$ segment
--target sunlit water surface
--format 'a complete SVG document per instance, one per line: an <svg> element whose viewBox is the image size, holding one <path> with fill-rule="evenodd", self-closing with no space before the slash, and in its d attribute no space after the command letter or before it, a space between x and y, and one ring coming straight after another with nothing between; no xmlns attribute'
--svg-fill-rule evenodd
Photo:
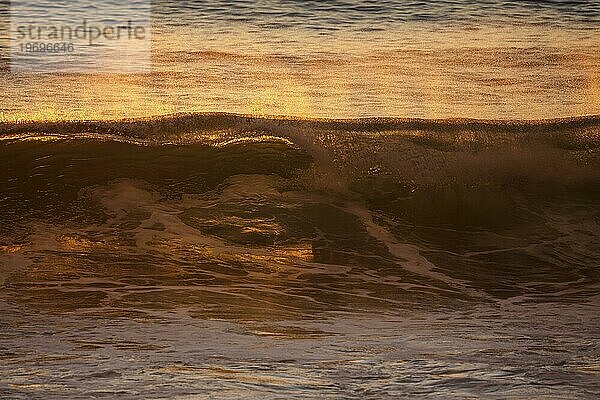
<svg viewBox="0 0 600 400"><path fill-rule="evenodd" d="M508 2L500 1L472 2L459 1L379 2L344 1L322 2L236 1L227 3L207 1L152 2L151 71L145 74L82 75L78 74L14 74L7 67L0 75L0 84L3 88L1 109L5 119L86 119L134 117L192 111L222 111L238 113L329 117L393 116L404 117L468 117L502 119L532 119L600 113L600 5L593 1ZM52 18L90 8L94 1L82 0L75 2L46 2L53 11L42 14L51 22ZM127 65L128 59L113 59L113 63ZM136 19L134 1L130 18ZM44 11L44 1L37 6Z"/></svg>
<svg viewBox="0 0 600 400"><path fill-rule="evenodd" d="M417 122L394 120L332 122L188 114L134 122L13 124L21 120L108 119L209 111L320 117L386 116L515 119L555 118L600 113L599 4L587 1L505 2L430 1L408 2L258 2L153 2L152 72L134 75L16 74L5 67L0 73L1 98L0 156L0 398L403 398L550 398L597 399L600 395L600 274L600 150L598 118L574 119L541 125L459 121ZM69 2L85 9L92 2Z"/></svg>

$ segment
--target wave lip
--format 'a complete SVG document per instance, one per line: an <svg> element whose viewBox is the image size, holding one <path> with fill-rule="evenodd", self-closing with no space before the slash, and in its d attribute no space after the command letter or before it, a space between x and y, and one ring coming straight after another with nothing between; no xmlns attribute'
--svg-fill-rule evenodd
<svg viewBox="0 0 600 400"><path fill-rule="evenodd" d="M400 186L410 188L433 186L438 188L457 183L468 186L495 185L524 188L553 188L558 187L597 188L600 181L600 116L595 115L545 120L504 120L394 118L320 119L216 113L195 113L110 121L0 122L0 142L5 142L7 154L19 155L26 151L38 151L22 142L33 139L45 140L88 139L58 146L45 146L44 151L54 155L72 145L78 152L97 154L101 142L114 142L163 148L122 150L121 157L115 161L129 165L148 151L167 154L171 151L198 156L207 150L203 146L220 148L224 158L214 161L238 168L254 157L261 159L264 167L276 166L290 154L302 153L313 164L306 178L312 186L324 185L324 190L342 190L357 182L367 181L385 188ZM201 163L193 163L184 167L195 173L204 168L204 173L213 170ZM170 158L169 164L168 168L179 161ZM95 158L99 164L107 160ZM303 161L301 169L309 168ZM6 160L14 168L14 161Z"/></svg>
<svg viewBox="0 0 600 400"><path fill-rule="evenodd" d="M256 130L275 131L279 128L286 127L335 131L370 132L411 131L415 130L439 133L450 133L464 131L499 133L549 133L591 129L595 130L600 128L600 115L595 115L539 120L486 120L461 118L447 119L400 118L388 117L379 117L348 119L332 119L271 116L258 116L229 113L183 113L145 118L87 121L83 120L63 121L26 121L0 122L0 138L18 135L31 134L62 135L77 134L120 135L133 138L158 139L176 134L224 130Z"/></svg>

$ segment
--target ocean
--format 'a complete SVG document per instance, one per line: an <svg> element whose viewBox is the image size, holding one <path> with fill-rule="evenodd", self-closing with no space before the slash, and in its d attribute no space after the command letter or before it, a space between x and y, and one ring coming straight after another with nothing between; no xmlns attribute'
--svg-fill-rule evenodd
<svg viewBox="0 0 600 400"><path fill-rule="evenodd" d="M80 73L84 66L77 51L72 54L76 67L58 74L21 73L0 75L0 82L7 102L3 102L1 120L56 119L116 119L188 112L227 112L244 114L334 118L385 117L517 119L538 119L600 114L600 5L595 1L327 1L258 1L153 1L149 18L147 1L128 2L127 17L135 22L150 18L150 67L143 73ZM48 25L57 25L72 14L75 27L99 4L120 3L111 0L37 1L35 10L27 10ZM132 62L131 57L106 59L107 67L124 68ZM68 64L63 56L54 63ZM57 58L46 57L51 63Z"/></svg>
<svg viewBox="0 0 600 400"><path fill-rule="evenodd" d="M152 1L150 53L144 72L73 70L58 72L36 71L36 63L0 63L0 389L0 398L53 398L323 398L596 399L600 394L600 41L600 3L591 1L330 1L238 1ZM78 12L84 15L102 3L85 0L35 3L50 25ZM131 20L142 21L150 3L132 2ZM77 66L77 52L57 63ZM115 65L137 61L114 58ZM0 21L6 21L8 9L0 11Z"/></svg>

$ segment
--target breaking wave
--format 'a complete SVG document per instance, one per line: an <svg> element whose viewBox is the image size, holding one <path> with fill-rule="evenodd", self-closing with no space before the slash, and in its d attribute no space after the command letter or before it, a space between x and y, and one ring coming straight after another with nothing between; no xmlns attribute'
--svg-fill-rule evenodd
<svg viewBox="0 0 600 400"><path fill-rule="evenodd" d="M544 185L595 187L599 177L600 115L540 121L495 121L462 119L440 120L377 118L337 120L264 117L219 113L185 114L151 118L113 121L7 122L0 123L0 136L5 147L30 141L70 141L57 147L73 146L84 152L87 146L109 146L106 141L154 148L132 148L122 156L135 160L133 154L173 152L172 146L189 146L185 152L190 153L193 149L220 148L219 153L235 152L241 146L260 147L259 143L280 143L281 160L291 151L300 151L311 157L319 172L314 178L326 176L328 182L344 188L358 180L375 177L386 182L407 185L413 189L430 185L437 186L458 182L471 185L476 184L533 185L539 188ZM245 165L244 156L234 157L236 165ZM202 168L198 164L184 168ZM172 149L159 150L161 145Z"/></svg>
<svg viewBox="0 0 600 400"><path fill-rule="evenodd" d="M598 289L598 274L590 261L599 258L600 217L596 208L600 197L600 117L591 117L529 122L400 119L312 120L219 114L194 114L123 121L16 122L0 124L0 186L4 187L0 201L0 258L7 283L18 289L20 280L46 280L52 271L63 275L66 263L73 266L75 276L86 275L89 267L102 276L120 275L120 271L103 271L114 262L130 264L133 271L155 268L161 273L169 263L182 263L182 279L191 279L198 270L187 265L203 265L212 282L219 282L223 268L235 276L250 273L247 279L261 281L274 268L303 276L308 269L329 275L344 288L338 299L329 298L330 292L319 287L319 275L297 291L318 293L319 300L307 302L308 309L358 307L364 302L382 306L450 297L456 300L583 298ZM373 288L371 296L362 296L371 273L388 282ZM282 298L283 309L294 309L294 298ZM253 295L262 301L270 289ZM38 269L36 259L44 260L45 269ZM132 272L132 282L140 279Z"/></svg>

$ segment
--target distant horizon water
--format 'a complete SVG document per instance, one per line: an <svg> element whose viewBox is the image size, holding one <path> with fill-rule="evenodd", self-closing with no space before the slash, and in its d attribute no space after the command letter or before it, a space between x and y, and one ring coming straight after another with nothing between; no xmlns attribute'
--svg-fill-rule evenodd
<svg viewBox="0 0 600 400"><path fill-rule="evenodd" d="M142 73L85 73L75 70L69 73L24 73L6 68L0 72L0 83L3 88L0 118L6 121L21 119L115 119L152 116L186 112L226 112L243 114L330 118L384 117L514 119L544 119L600 114L600 3L583 1L506 2L432 1L406 2L384 1L283 2L282 1L234 1L227 4L211 1L152 2L149 69ZM45 22L59 21L75 10L83 15L98 5L92 0L35 2L37 9L45 12ZM142 18L147 2L139 0L128 5L133 11L126 19ZM112 57L115 69L125 68L131 59Z"/></svg>

